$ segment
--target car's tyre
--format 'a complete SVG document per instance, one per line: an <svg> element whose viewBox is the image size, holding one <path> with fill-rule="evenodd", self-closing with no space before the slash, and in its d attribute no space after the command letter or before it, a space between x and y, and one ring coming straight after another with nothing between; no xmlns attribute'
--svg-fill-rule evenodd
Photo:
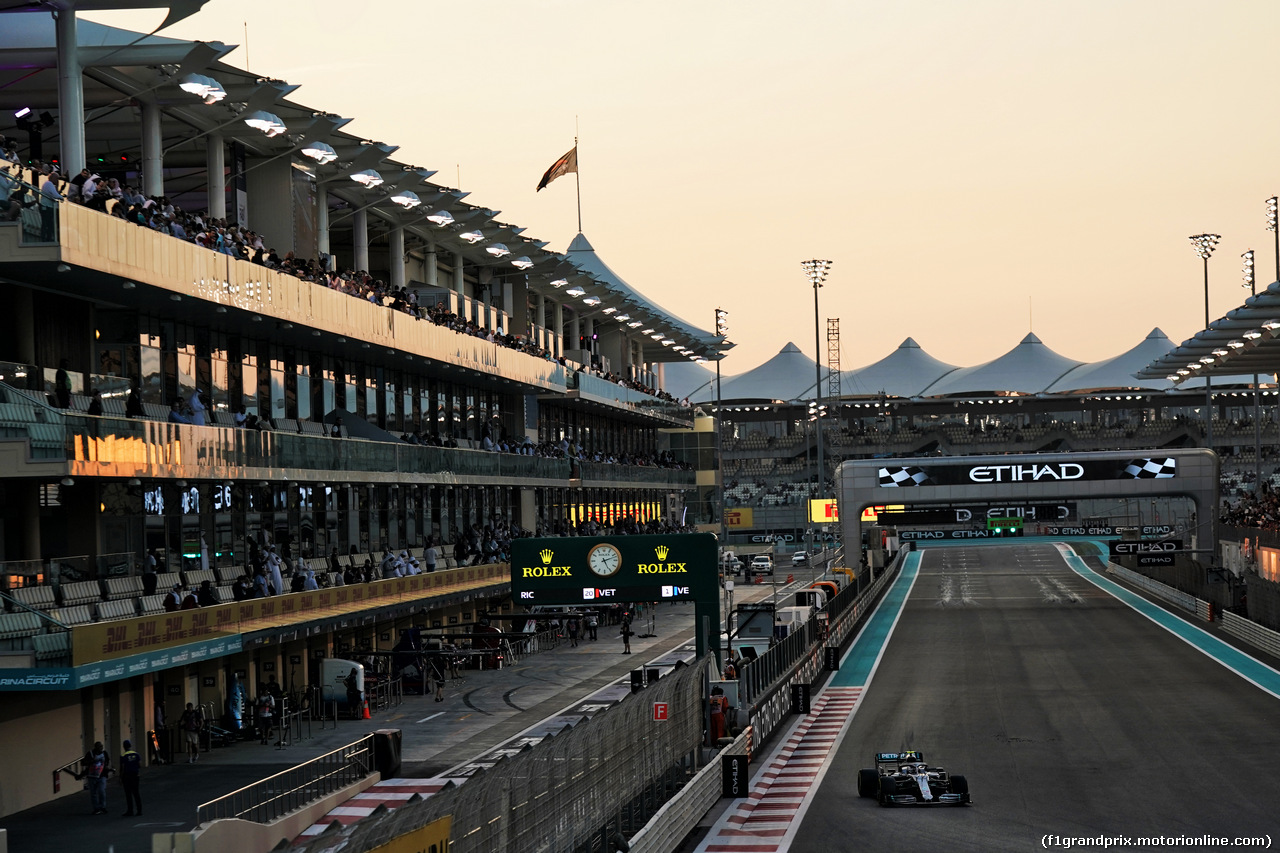
<svg viewBox="0 0 1280 853"><path fill-rule="evenodd" d="M965 795L969 794L969 789L966 777L962 775L952 775L950 778L950 792L954 794Z"/></svg>
<svg viewBox="0 0 1280 853"><path fill-rule="evenodd" d="M897 784L893 779L882 777L879 780L879 803L882 805L891 805L892 803L888 798L897 792Z"/></svg>
<svg viewBox="0 0 1280 853"><path fill-rule="evenodd" d="M879 773L874 769L863 769L859 771L857 786L859 796L865 798L873 798L877 796L880 790Z"/></svg>

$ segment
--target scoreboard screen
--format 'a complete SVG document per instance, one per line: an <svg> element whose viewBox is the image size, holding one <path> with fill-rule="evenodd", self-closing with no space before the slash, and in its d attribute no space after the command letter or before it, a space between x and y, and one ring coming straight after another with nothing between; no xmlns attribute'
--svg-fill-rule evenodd
<svg viewBox="0 0 1280 853"><path fill-rule="evenodd" d="M603 604L704 599L718 594L717 544L712 533L591 537L548 537L513 540L511 558L511 578L514 602L530 606L542 604Z"/></svg>

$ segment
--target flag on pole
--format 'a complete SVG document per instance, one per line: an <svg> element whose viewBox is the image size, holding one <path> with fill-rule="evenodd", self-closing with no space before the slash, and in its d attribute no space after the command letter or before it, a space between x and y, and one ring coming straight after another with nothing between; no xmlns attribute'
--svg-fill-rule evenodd
<svg viewBox="0 0 1280 853"><path fill-rule="evenodd" d="M543 176L536 190L540 191L556 179L566 174L578 172L576 144L571 150L556 160Z"/></svg>

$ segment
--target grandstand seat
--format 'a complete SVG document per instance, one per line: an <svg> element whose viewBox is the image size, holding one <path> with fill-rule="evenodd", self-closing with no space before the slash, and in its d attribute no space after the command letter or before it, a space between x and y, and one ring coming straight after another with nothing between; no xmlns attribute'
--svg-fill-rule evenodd
<svg viewBox="0 0 1280 853"><path fill-rule="evenodd" d="M102 584L95 580L77 580L76 583L61 584L58 590L59 596L63 601L63 607L73 607L77 605L90 605L90 603L102 601Z"/></svg>
<svg viewBox="0 0 1280 853"><path fill-rule="evenodd" d="M240 578L245 572L244 566L238 565L215 567L213 570L218 578L214 585L220 586L230 585Z"/></svg>
<svg viewBox="0 0 1280 853"><path fill-rule="evenodd" d="M71 645L69 632L57 632L49 634L37 634L32 637L33 645L37 662L47 662L69 657Z"/></svg>
<svg viewBox="0 0 1280 853"><path fill-rule="evenodd" d="M8 640L28 637L40 633L43 629L44 623L40 615L27 611L23 611L15 613L0 614L0 640Z"/></svg>
<svg viewBox="0 0 1280 853"><path fill-rule="evenodd" d="M102 621L135 618L138 614L138 608L137 599L124 599L103 602L98 605L98 618Z"/></svg>
<svg viewBox="0 0 1280 853"><path fill-rule="evenodd" d="M182 573L185 586L192 588L199 588L204 581L209 581L211 585L218 586L219 580L213 569L207 570L199 569L201 570L189 570Z"/></svg>
<svg viewBox="0 0 1280 853"><path fill-rule="evenodd" d="M22 604L34 609L41 610L51 609L57 605L53 586L39 585L18 588L9 591L8 595Z"/></svg>
<svg viewBox="0 0 1280 853"><path fill-rule="evenodd" d="M182 578L177 572L172 573L159 573L157 576L157 586L156 588L158 593L166 593L171 589L174 584L181 584Z"/></svg>
<svg viewBox="0 0 1280 853"><path fill-rule="evenodd" d="M105 584L107 591L107 600L130 599L140 597L143 593L143 584L141 576L127 576L123 577L115 577L106 579Z"/></svg>
<svg viewBox="0 0 1280 853"><path fill-rule="evenodd" d="M168 592L162 594L158 593L150 596L145 596L140 599L140 611L141 615L147 615L164 612L164 600Z"/></svg>
<svg viewBox="0 0 1280 853"><path fill-rule="evenodd" d="M89 623L96 621L93 605L87 604L72 605L52 609L49 613L50 617L58 622L70 626Z"/></svg>

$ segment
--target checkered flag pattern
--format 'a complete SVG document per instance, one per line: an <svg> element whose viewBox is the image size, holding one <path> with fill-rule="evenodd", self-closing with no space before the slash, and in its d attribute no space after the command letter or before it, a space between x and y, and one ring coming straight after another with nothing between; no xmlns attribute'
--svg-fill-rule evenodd
<svg viewBox="0 0 1280 853"><path fill-rule="evenodd" d="M906 487L922 485L929 479L927 473L918 467L910 466L898 466L896 467L881 467L878 472L878 486L883 487Z"/></svg>
<svg viewBox="0 0 1280 853"><path fill-rule="evenodd" d="M1143 479L1166 479L1175 477L1176 471L1176 458L1140 458L1130 462L1123 471L1122 478Z"/></svg>

